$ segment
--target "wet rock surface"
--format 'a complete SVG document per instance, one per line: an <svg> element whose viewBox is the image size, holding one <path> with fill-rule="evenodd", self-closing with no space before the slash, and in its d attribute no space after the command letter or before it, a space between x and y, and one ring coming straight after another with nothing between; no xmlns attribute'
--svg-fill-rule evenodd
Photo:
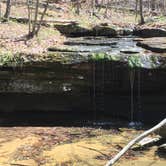
<svg viewBox="0 0 166 166"><path fill-rule="evenodd" d="M115 61L122 62L124 66L132 67L149 68L147 69L160 68L165 68L165 63L166 59L164 53L154 53L151 51L140 47L139 44L137 46L136 44L138 40L141 41L137 43L143 43L146 39L140 39L132 37L119 37L113 38L103 37L85 36L87 37L69 38L61 47L53 46L49 47L46 52L40 55L36 54L32 54L24 55L25 54L12 55L9 59L7 55L2 55L0 59L0 66L13 67L23 67L21 66L27 67L38 68L39 66L42 68L50 66L56 66L66 64L66 65L73 64L84 63L82 62L88 63L94 61L99 61L103 59L107 61ZM159 48L161 52L165 51L164 45L166 44L163 43L161 46L162 47L156 46L158 51Z"/></svg>

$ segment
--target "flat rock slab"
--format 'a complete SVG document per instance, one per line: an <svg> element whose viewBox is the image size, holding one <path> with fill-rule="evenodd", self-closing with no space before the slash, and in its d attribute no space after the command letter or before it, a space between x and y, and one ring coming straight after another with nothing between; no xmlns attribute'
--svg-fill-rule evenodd
<svg viewBox="0 0 166 166"><path fill-rule="evenodd" d="M157 53L166 53L166 37L155 37L153 38L148 38L138 42L137 45L138 46L139 46L148 50L150 50Z"/></svg>
<svg viewBox="0 0 166 166"><path fill-rule="evenodd" d="M74 45L78 45L93 46L108 46L115 45L118 43L116 42L105 41L93 40L88 40L86 41L67 41L63 43L66 45L72 45L70 46Z"/></svg>

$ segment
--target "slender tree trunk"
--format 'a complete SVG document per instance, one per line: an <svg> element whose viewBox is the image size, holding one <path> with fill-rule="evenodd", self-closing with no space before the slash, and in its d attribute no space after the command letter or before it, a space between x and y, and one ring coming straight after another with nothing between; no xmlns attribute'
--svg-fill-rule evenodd
<svg viewBox="0 0 166 166"><path fill-rule="evenodd" d="M138 13L138 0L136 0L136 5L135 9L136 17L137 19Z"/></svg>
<svg viewBox="0 0 166 166"><path fill-rule="evenodd" d="M156 0L151 0L151 10L154 11L156 7Z"/></svg>
<svg viewBox="0 0 166 166"><path fill-rule="evenodd" d="M31 1L27 0L27 4L28 12L28 21L29 19L28 24L28 32L29 30L28 34L32 33L31 32L31 21L32 23L31 17L31 13L32 11L30 6L30 2Z"/></svg>
<svg viewBox="0 0 166 166"><path fill-rule="evenodd" d="M79 16L80 12L80 4L79 0L77 0L76 5L76 14L78 14Z"/></svg>
<svg viewBox="0 0 166 166"><path fill-rule="evenodd" d="M35 33L37 25L38 14L39 6L39 0L36 0L35 14L34 19L32 30L32 34L31 32L32 38L35 34Z"/></svg>
<svg viewBox="0 0 166 166"><path fill-rule="evenodd" d="M43 21L43 20L48 8L49 0L47 0L46 4L45 5L44 10L41 16L40 21L38 24L35 34L36 35L38 35L38 33L41 27L41 25Z"/></svg>
<svg viewBox="0 0 166 166"><path fill-rule="evenodd" d="M107 18L108 18L108 10L110 3L109 5L110 1L108 0L105 5L106 5L105 8L105 12L104 17Z"/></svg>
<svg viewBox="0 0 166 166"><path fill-rule="evenodd" d="M139 0L140 4L139 2L140 8L140 24L144 24L145 23L143 15L143 5L142 0Z"/></svg>
<svg viewBox="0 0 166 166"><path fill-rule="evenodd" d="M1 11L2 13L1 5L1 1L0 4L0 19L1 17Z"/></svg>
<svg viewBox="0 0 166 166"><path fill-rule="evenodd" d="M10 14L11 4L11 0L7 0L6 3L6 10L4 16L5 19L8 20L9 20Z"/></svg>
<svg viewBox="0 0 166 166"><path fill-rule="evenodd" d="M91 16L93 16L95 12L95 8L96 4L95 5L96 1L95 0L91 0Z"/></svg>

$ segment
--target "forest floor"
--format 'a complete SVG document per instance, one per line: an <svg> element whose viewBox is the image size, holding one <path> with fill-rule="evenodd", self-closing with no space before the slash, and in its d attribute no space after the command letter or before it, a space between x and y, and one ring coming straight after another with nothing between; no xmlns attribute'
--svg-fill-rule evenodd
<svg viewBox="0 0 166 166"><path fill-rule="evenodd" d="M137 130L124 128L116 129L108 129L85 127L80 128L78 127L14 127L6 128L0 127L0 165L7 166L73 166L90 166L94 165L98 166L102 166L112 157L125 146L127 142L132 139L143 131ZM124 156L117 164L117 166L132 166L165 166L166 158L165 154L158 153L156 145L145 149L137 149L129 150Z"/></svg>
<svg viewBox="0 0 166 166"><path fill-rule="evenodd" d="M25 38L28 33L28 24L18 22L16 18L27 18L28 14L27 12L27 8L25 4L23 5L18 3L13 5L11 9L11 15L12 19L8 22L0 22L0 54L8 53L9 55L15 53L15 54L19 53L26 54L39 54L47 52L47 48L51 46L57 46L62 45L66 38L66 37L60 34L54 27L57 21L61 22L66 21L75 21L79 23L79 25L83 25L84 27L88 27L99 24L104 23L109 23L114 27L129 28L133 29L134 27L138 25L138 20L133 13L128 12L124 12L112 10L108 12L107 17L103 17L103 11L101 10L98 17L94 16L91 17L88 13L82 12L79 16L74 13L74 9L70 6L63 3L58 4L54 4L53 8L49 8L44 19L47 21L51 21L51 23L48 22L48 26L42 26L40 32L37 37L27 40ZM165 27L166 23L166 17L159 16L153 18L147 19L147 23L142 27L150 27L161 28ZM1 2L1 9L2 9L1 13L3 14L5 9L5 4ZM39 18L41 15L43 10L44 9L40 8L39 13Z"/></svg>

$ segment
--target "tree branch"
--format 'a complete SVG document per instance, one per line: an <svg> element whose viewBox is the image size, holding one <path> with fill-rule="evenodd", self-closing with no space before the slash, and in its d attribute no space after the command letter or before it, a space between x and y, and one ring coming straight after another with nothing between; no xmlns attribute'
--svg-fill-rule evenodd
<svg viewBox="0 0 166 166"><path fill-rule="evenodd" d="M124 155L128 149L129 149L135 144L150 134L158 130L162 127L166 125L166 118L158 124L152 128L146 131L131 141L118 153L115 157L108 162L105 166L111 166L116 162L123 156L121 155Z"/></svg>

